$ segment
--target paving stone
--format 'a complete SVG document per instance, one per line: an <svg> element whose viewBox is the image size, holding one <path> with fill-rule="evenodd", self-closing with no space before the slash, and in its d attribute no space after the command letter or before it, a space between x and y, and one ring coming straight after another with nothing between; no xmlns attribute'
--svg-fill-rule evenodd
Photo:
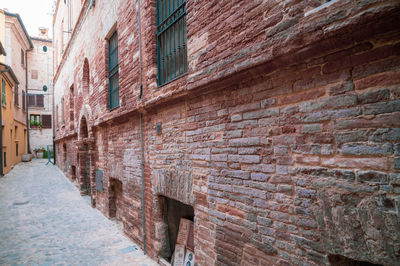
<svg viewBox="0 0 400 266"><path fill-rule="evenodd" d="M97 210L91 207L75 187L54 165L46 165L46 160L32 160L34 161L16 165L12 171L0 179L0 265L149 265L159 265L146 256L138 246L126 236L114 221L108 219Z"/></svg>

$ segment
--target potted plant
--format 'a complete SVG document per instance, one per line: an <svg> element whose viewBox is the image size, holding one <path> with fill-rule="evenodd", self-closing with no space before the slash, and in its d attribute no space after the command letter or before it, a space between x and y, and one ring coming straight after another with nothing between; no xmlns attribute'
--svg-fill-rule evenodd
<svg viewBox="0 0 400 266"><path fill-rule="evenodd" d="M43 156L45 149L43 148L38 148L34 149L36 156L36 158L43 158Z"/></svg>
<svg viewBox="0 0 400 266"><path fill-rule="evenodd" d="M38 128L42 129L42 122L34 121L36 120L31 120L30 123L30 127L33 128Z"/></svg>

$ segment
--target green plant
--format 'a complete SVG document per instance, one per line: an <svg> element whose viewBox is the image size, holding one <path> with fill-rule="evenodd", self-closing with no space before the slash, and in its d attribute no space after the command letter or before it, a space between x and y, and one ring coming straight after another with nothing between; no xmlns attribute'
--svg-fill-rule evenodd
<svg viewBox="0 0 400 266"><path fill-rule="evenodd" d="M31 120L30 123L31 126L39 126L37 127L42 128L42 122L34 121L36 120Z"/></svg>
<svg viewBox="0 0 400 266"><path fill-rule="evenodd" d="M35 148L34 151L37 152L45 152L46 151L45 148L41 147L43 148Z"/></svg>

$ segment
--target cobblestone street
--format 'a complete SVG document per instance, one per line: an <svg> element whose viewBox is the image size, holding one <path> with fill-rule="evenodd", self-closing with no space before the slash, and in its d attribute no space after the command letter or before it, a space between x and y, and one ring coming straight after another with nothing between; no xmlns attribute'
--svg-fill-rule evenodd
<svg viewBox="0 0 400 266"><path fill-rule="evenodd" d="M129 238L125 236L114 222L106 218L97 210L92 208L85 199L81 197L74 185L70 183L56 167L50 164L45 166L46 160L34 160L28 163L20 163L8 174L0 179L0 265L157 265L154 261L147 257Z"/></svg>

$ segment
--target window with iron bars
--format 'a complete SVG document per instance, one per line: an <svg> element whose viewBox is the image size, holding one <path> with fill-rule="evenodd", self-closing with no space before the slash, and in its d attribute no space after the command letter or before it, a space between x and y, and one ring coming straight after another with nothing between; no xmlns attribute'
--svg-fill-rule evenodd
<svg viewBox="0 0 400 266"><path fill-rule="evenodd" d="M158 73L158 84L161 86L187 73L188 68L187 63L187 40L186 31L187 33L186 24L186 0L157 0L157 51Z"/></svg>
<svg viewBox="0 0 400 266"><path fill-rule="evenodd" d="M110 38L108 42L108 67L109 89L109 108L110 110L114 109L119 106L119 77L118 54L118 36L116 31Z"/></svg>

